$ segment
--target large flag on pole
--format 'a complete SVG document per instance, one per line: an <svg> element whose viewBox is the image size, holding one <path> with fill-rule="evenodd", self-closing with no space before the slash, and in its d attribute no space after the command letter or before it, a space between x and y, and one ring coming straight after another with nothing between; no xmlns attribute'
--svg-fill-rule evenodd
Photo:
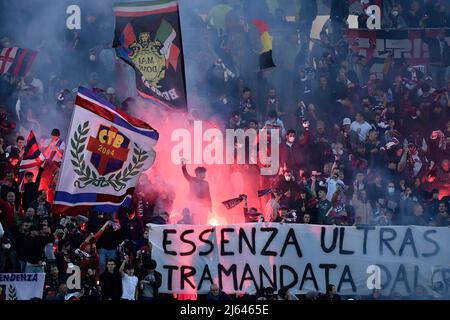
<svg viewBox="0 0 450 320"><path fill-rule="evenodd" d="M159 0L150 2L120 3L113 5L116 18L115 35L113 46L116 50L117 56L132 66L136 71L136 85L138 93L141 97L153 100L159 104L183 111L187 110L186 99L184 64L182 50L178 1L168 0Z"/></svg>
<svg viewBox="0 0 450 320"><path fill-rule="evenodd" d="M20 191L23 192L24 190L24 186L23 179L26 172L32 172L34 175L34 180L37 177L39 168L45 161L45 157L41 152L33 131L31 130L27 139L27 143L24 150L24 154L19 166L19 171Z"/></svg>
<svg viewBox="0 0 450 320"><path fill-rule="evenodd" d="M10 73L17 77L24 76L27 74L31 67L31 66L37 55L37 52L29 49L23 48L13 47L11 48L3 48L0 52L0 75L7 73Z"/></svg>
<svg viewBox="0 0 450 320"><path fill-rule="evenodd" d="M155 157L154 147L159 137L158 132L145 122L126 114L106 100L84 88L79 88L76 100L69 132L67 145L63 160L55 195L55 208L60 213L75 214L90 209L107 212L113 212L121 206L130 207L131 199L140 174L146 170L153 164Z"/></svg>

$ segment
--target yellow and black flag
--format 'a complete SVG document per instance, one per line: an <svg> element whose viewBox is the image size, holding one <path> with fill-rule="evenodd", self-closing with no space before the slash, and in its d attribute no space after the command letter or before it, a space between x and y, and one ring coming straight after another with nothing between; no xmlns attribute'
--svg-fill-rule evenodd
<svg viewBox="0 0 450 320"><path fill-rule="evenodd" d="M268 31L268 26L266 22L262 20L258 19L254 19L252 22L260 32L260 38L262 46L262 50L260 51L259 62L260 68L261 70L273 67L276 67L273 61L272 52L272 39Z"/></svg>

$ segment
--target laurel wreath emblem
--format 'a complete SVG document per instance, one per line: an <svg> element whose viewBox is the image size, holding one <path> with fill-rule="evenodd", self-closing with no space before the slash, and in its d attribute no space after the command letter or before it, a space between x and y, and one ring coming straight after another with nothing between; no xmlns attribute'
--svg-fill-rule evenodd
<svg viewBox="0 0 450 320"><path fill-rule="evenodd" d="M71 162L74 167L74 172L80 177L74 182L74 186L81 189L91 185L98 187L113 187L115 191L120 191L126 187L126 183L140 173L140 170L144 165L145 160L149 158L148 152L144 151L135 143L134 144L132 162L123 170L117 173L113 173L106 177L97 175L94 169L91 169L84 159L84 151L86 147L87 136L89 131L89 120L78 126L76 131L70 141L71 145L71 149L70 152L72 157Z"/></svg>
<svg viewBox="0 0 450 320"><path fill-rule="evenodd" d="M8 299L11 300L18 300L16 289L13 285L9 285L8 292Z"/></svg>

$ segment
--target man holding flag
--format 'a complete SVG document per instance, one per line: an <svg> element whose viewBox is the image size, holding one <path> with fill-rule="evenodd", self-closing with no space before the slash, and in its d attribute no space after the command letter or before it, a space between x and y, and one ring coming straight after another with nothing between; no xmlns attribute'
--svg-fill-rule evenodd
<svg viewBox="0 0 450 320"><path fill-rule="evenodd" d="M125 113L105 99L80 86L77 95L68 137L68 147L64 154L54 201L56 211L65 214L83 213L89 209L102 212L113 212L122 206L129 207L139 176L153 164L155 157L154 147L159 137L158 132L142 120L132 117Z"/></svg>
<svg viewBox="0 0 450 320"><path fill-rule="evenodd" d="M48 163L49 162L53 162L59 167L61 163L63 154L65 148L65 144L63 140L60 139L60 133L59 129L53 129L51 133L51 138L45 141L45 148L43 153Z"/></svg>
<svg viewBox="0 0 450 320"><path fill-rule="evenodd" d="M51 131L51 138L44 141L44 149L43 153L45 157L44 171L42 177L42 181L46 182L49 199L52 203L54 197L54 193L56 185L56 180L61 164L65 147L65 143L60 137L60 130L56 128Z"/></svg>
<svg viewBox="0 0 450 320"><path fill-rule="evenodd" d="M24 155L21 162L20 161L19 170L20 191L22 194L22 207L27 210L31 202L37 200L41 177L43 169L42 168L45 158L40 149L33 131L30 131L24 151Z"/></svg>

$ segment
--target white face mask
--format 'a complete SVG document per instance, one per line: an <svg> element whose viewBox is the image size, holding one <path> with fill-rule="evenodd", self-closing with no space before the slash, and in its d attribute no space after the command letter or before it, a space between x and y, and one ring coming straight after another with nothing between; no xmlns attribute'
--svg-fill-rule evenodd
<svg viewBox="0 0 450 320"><path fill-rule="evenodd" d="M223 98L222 101L223 104L227 104L228 102L229 101L225 98Z"/></svg>
<svg viewBox="0 0 450 320"><path fill-rule="evenodd" d="M291 179L291 177L289 176L285 176L285 180L288 181L292 180Z"/></svg>
<svg viewBox="0 0 450 320"><path fill-rule="evenodd" d="M4 244L3 247L5 250L9 250L11 248L11 244Z"/></svg>
<svg viewBox="0 0 450 320"><path fill-rule="evenodd" d="M397 11L392 11L392 15L394 16L398 16L399 12Z"/></svg>
<svg viewBox="0 0 450 320"><path fill-rule="evenodd" d="M96 56L92 54L89 56L89 58L91 61L95 61L96 60Z"/></svg>
<svg viewBox="0 0 450 320"><path fill-rule="evenodd" d="M393 187L388 187L388 191L391 195L392 194L395 192L395 188Z"/></svg>

